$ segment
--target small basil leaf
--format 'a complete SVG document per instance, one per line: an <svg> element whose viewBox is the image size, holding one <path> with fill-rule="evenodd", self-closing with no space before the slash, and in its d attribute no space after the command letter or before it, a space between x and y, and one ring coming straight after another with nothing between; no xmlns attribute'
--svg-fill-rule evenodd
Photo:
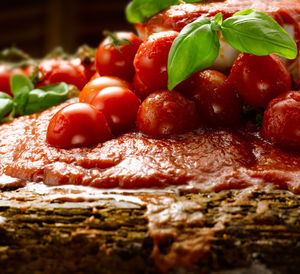
<svg viewBox="0 0 300 274"><path fill-rule="evenodd" d="M176 5L180 3L180 0L147 0L149 1L141 0L134 0L128 4L126 8L126 16L127 20L131 23L144 23L147 19L161 11L171 6L172 5Z"/></svg>
<svg viewBox="0 0 300 274"><path fill-rule="evenodd" d="M6 93L4 92L0 92L0 98L3 99L12 99L12 97Z"/></svg>
<svg viewBox="0 0 300 274"><path fill-rule="evenodd" d="M273 19L264 13L260 12L254 12L251 10L247 10L241 12L236 15L225 20L222 25L222 33L226 41L234 48L242 52L250 53L256 55L267 55L272 53L291 59L296 58L298 52L296 43L282 27Z"/></svg>
<svg viewBox="0 0 300 274"><path fill-rule="evenodd" d="M0 121L12 110L13 106L13 99L8 95L6 93L0 92Z"/></svg>
<svg viewBox="0 0 300 274"><path fill-rule="evenodd" d="M218 56L220 47L218 35L216 31L212 29L211 20L202 18L197 20L190 24L184 27L178 36L174 41L170 50L168 61L168 87L171 91L175 86L195 72L211 66Z"/></svg>
<svg viewBox="0 0 300 274"><path fill-rule="evenodd" d="M11 92L12 92L14 96L22 89L27 88L28 90L32 90L34 88L33 83L24 75L20 74L16 74L11 77L10 82Z"/></svg>
<svg viewBox="0 0 300 274"><path fill-rule="evenodd" d="M214 22L215 22L219 25L221 26L223 22L223 17L222 13L217 13L219 14L216 14L214 18Z"/></svg>
<svg viewBox="0 0 300 274"><path fill-rule="evenodd" d="M59 104L65 101L69 96L70 90L70 86L65 83L58 83L60 84L56 84L44 87L40 87L39 89L35 89L29 92L27 104L25 106L23 115L26 115L41 111L47 109L51 107Z"/></svg>
<svg viewBox="0 0 300 274"><path fill-rule="evenodd" d="M243 15L247 15L255 11L252 9L245 9L247 10L243 10L235 13L233 16Z"/></svg>
<svg viewBox="0 0 300 274"><path fill-rule="evenodd" d="M27 104L29 96L29 91L28 87L24 87L23 89L19 90L19 92L17 92L14 98L15 112L16 115L25 115L25 107Z"/></svg>

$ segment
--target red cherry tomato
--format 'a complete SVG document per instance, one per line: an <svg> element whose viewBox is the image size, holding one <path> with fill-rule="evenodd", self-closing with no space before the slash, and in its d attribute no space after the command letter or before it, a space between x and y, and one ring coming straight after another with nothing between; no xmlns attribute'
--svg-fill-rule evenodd
<svg viewBox="0 0 300 274"><path fill-rule="evenodd" d="M118 87L110 87L100 90L90 103L94 106L99 110L103 112L113 133L117 134L128 130L134 127L137 113L139 106L141 102L139 98L130 90L124 87Z"/></svg>
<svg viewBox="0 0 300 274"><path fill-rule="evenodd" d="M87 79L84 73L84 68L81 66L80 59L77 60L77 62L74 60L70 61L59 59L51 59L42 61L39 65L39 79L36 87L44 86L61 82L65 82L69 84L75 85L77 88L81 90L87 82Z"/></svg>
<svg viewBox="0 0 300 274"><path fill-rule="evenodd" d="M84 73L85 77L86 77L86 81L90 80L92 76L96 73L96 68L94 60L86 61L79 58L74 58L69 60L69 62L78 70Z"/></svg>
<svg viewBox="0 0 300 274"><path fill-rule="evenodd" d="M137 128L144 133L155 137L181 133L187 130L196 128L199 124L199 117L196 108L195 103L189 100L180 93L175 91L161 90L149 95L143 102L138 110L137 121Z"/></svg>
<svg viewBox="0 0 300 274"><path fill-rule="evenodd" d="M266 56L257 56L249 54L241 53L236 60L229 75L229 80L233 86L239 92L246 103L253 107L261 107L265 108L269 102L271 100L280 94L289 91L291 88L291 77L286 67L279 57L273 54Z"/></svg>
<svg viewBox="0 0 300 274"><path fill-rule="evenodd" d="M240 99L227 80L227 78L223 73L213 70L203 70L205 71L198 72L194 74L177 87L192 100L196 103L196 106L202 120L211 126L232 126L236 124L240 121L242 104Z"/></svg>
<svg viewBox="0 0 300 274"><path fill-rule="evenodd" d="M108 87L114 86L118 86L128 88L130 88L130 84L126 81L116 77L106 77L102 76L104 77L97 77L86 84L82 90L79 95L79 100L82 102L90 103L97 93L101 90Z"/></svg>
<svg viewBox="0 0 300 274"><path fill-rule="evenodd" d="M133 88L136 95L142 100L143 100L154 91L152 90L150 90L141 80L137 74L135 74L133 82Z"/></svg>
<svg viewBox="0 0 300 274"><path fill-rule="evenodd" d="M300 150L300 91L290 91L272 100L269 104L265 112L263 117L262 132L262 136L266 139L274 143L282 146L288 148L295 148Z"/></svg>
<svg viewBox="0 0 300 274"><path fill-rule="evenodd" d="M150 90L166 89L168 80L167 67L169 51L174 40L178 35L178 32L172 31L166 32L161 32L153 34L146 39L141 45L136 55L134 60L134 64L137 76Z"/></svg>
<svg viewBox="0 0 300 274"><path fill-rule="evenodd" d="M107 141L112 136L106 119L104 115L94 107L85 103L74 103L63 108L56 113L50 121L48 127L46 141L53 146L63 148L69 148L81 146L92 146L98 144L96 143Z"/></svg>
<svg viewBox="0 0 300 274"><path fill-rule="evenodd" d="M122 78L129 81L132 81L134 74L134 70L133 61L136 53L142 41L132 32L119 32L115 34L118 39L124 39L128 40L131 44L121 43L119 47L121 54L117 49L112 43L112 39L109 37L104 40L99 46L96 53L96 68L98 72L101 76L114 76Z"/></svg>
<svg viewBox="0 0 300 274"><path fill-rule="evenodd" d="M28 76L28 73L26 67L25 69L17 68L12 69L7 65L0 65L0 91L8 94L12 96L11 90L10 87L10 78L15 74L23 74L27 76Z"/></svg>

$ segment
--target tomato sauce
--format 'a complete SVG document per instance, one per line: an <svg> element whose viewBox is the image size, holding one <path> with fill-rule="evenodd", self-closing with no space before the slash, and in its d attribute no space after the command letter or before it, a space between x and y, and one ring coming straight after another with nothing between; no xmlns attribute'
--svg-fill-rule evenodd
<svg viewBox="0 0 300 274"><path fill-rule="evenodd" d="M2 125L0 131L0 173L24 180L37 182L41 181L48 185L60 185L69 184L91 186L99 188L111 188L115 187L129 188L157 187L162 188L173 185L184 185L191 190L199 191L220 191L226 189L239 189L254 186L261 186L270 185L280 189L288 189L295 193L300 193L300 153L285 151L266 142L261 139L256 128L252 126L246 126L233 130L210 130L194 131L159 139L151 138L136 132L127 133L91 148L60 149L49 146L46 142L46 133L49 120L63 105L60 105L44 112L18 118L12 122Z"/></svg>

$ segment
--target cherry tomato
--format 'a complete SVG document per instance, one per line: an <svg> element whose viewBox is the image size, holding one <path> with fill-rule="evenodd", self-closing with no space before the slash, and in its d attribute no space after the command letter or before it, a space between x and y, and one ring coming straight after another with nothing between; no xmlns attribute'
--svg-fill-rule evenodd
<svg viewBox="0 0 300 274"><path fill-rule="evenodd" d="M97 50L96 55L96 68L98 72L101 76L114 76L122 78L129 81L132 81L134 74L134 70L133 61L136 53L142 41L132 32L119 32L114 34L118 40L127 39L131 44L120 41L118 45L120 52L117 50L116 46L112 44L112 38L108 37L100 44ZM118 41L115 42L118 43Z"/></svg>
<svg viewBox="0 0 300 274"><path fill-rule="evenodd" d="M245 103L253 107L266 107L270 100L276 97L280 94L289 91L291 88L291 77L286 67L279 57L273 54L265 56L257 56L245 53L241 53L236 60L229 75L229 80L241 95Z"/></svg>
<svg viewBox="0 0 300 274"><path fill-rule="evenodd" d="M126 81L116 77L96 77L96 78L87 83L82 90L79 95L79 99L81 102L85 102L90 103L96 94L101 90L108 87L115 86L119 86L127 88L130 88L130 84Z"/></svg>
<svg viewBox="0 0 300 274"><path fill-rule="evenodd" d="M75 59L70 61L59 59L50 59L42 61L39 65L39 79L36 87L44 86L61 82L65 82L69 84L75 85L77 88L81 90L87 82L87 79L84 73L84 69L81 65L79 58L76 63Z"/></svg>
<svg viewBox="0 0 300 274"><path fill-rule="evenodd" d="M139 108L137 118L137 128L144 133L155 137L181 133L187 130L196 128L199 124L199 117L196 108L195 103L189 100L180 93L175 91L161 90L152 93L145 99Z"/></svg>
<svg viewBox="0 0 300 274"><path fill-rule="evenodd" d="M178 87L187 97L194 101L201 118L207 125L214 126L231 126L236 124L240 121L242 104L240 99L234 90L232 86L228 83L226 75L220 72L213 70L206 70L195 73L181 84Z"/></svg>
<svg viewBox="0 0 300 274"><path fill-rule="evenodd" d="M132 91L127 88L123 87L118 87L110 87L103 89L95 96L91 102L91 104L104 113L104 114L113 133L117 134L128 130L134 127L136 119L137 112L141 101Z"/></svg>
<svg viewBox="0 0 300 274"><path fill-rule="evenodd" d="M0 91L3 92L4 92L12 96L11 90L10 87L10 78L15 74L23 74L27 76L28 76L28 73L26 67L25 69L17 68L12 69L7 65L0 65Z"/></svg>
<svg viewBox="0 0 300 274"><path fill-rule="evenodd" d="M63 108L56 113L50 121L48 127L46 141L53 146L63 148L69 148L81 146L92 146L110 139L111 135L110 129L104 114L99 111L94 107L85 103L74 103Z"/></svg>
<svg viewBox="0 0 300 274"><path fill-rule="evenodd" d="M133 82L133 88L136 95L142 100L143 100L154 90L150 90L141 80L137 74L135 74Z"/></svg>
<svg viewBox="0 0 300 274"><path fill-rule="evenodd" d="M83 45L79 47L76 53L76 56L78 56L78 58L71 59L70 61L75 60L75 65L78 66L78 60L80 60L81 69L83 69L85 75L88 81L90 80L92 76L96 73L95 56L96 51L95 50L95 49L90 47L86 45Z"/></svg>
<svg viewBox="0 0 300 274"><path fill-rule="evenodd" d="M153 34L146 39L141 45L136 55L134 60L134 64L137 76L150 90L166 89L168 80L167 67L169 51L174 40L178 35L178 32L172 31L166 32L161 32Z"/></svg>
<svg viewBox="0 0 300 274"><path fill-rule="evenodd" d="M282 146L288 148L295 148L300 150L300 91L291 91L277 97L270 102L264 114L263 119L262 129L261 131L264 138L274 143Z"/></svg>
<svg viewBox="0 0 300 274"><path fill-rule="evenodd" d="M88 61L83 60L79 58L73 58L68 60L73 67L74 67L85 75L87 81L96 73L96 69L95 62L92 62L92 60Z"/></svg>

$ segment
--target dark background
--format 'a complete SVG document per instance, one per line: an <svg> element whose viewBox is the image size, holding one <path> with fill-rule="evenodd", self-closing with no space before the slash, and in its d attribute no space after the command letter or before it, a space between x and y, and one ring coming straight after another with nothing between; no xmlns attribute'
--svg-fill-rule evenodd
<svg viewBox="0 0 300 274"><path fill-rule="evenodd" d="M79 45L86 44L96 47L103 37L102 30L133 30L132 26L126 22L124 9L130 0L13 0L5 1L1 0L0 9L0 50L14 45L24 50L34 57L41 57L57 46L62 46L66 51L70 53L74 52Z"/></svg>

